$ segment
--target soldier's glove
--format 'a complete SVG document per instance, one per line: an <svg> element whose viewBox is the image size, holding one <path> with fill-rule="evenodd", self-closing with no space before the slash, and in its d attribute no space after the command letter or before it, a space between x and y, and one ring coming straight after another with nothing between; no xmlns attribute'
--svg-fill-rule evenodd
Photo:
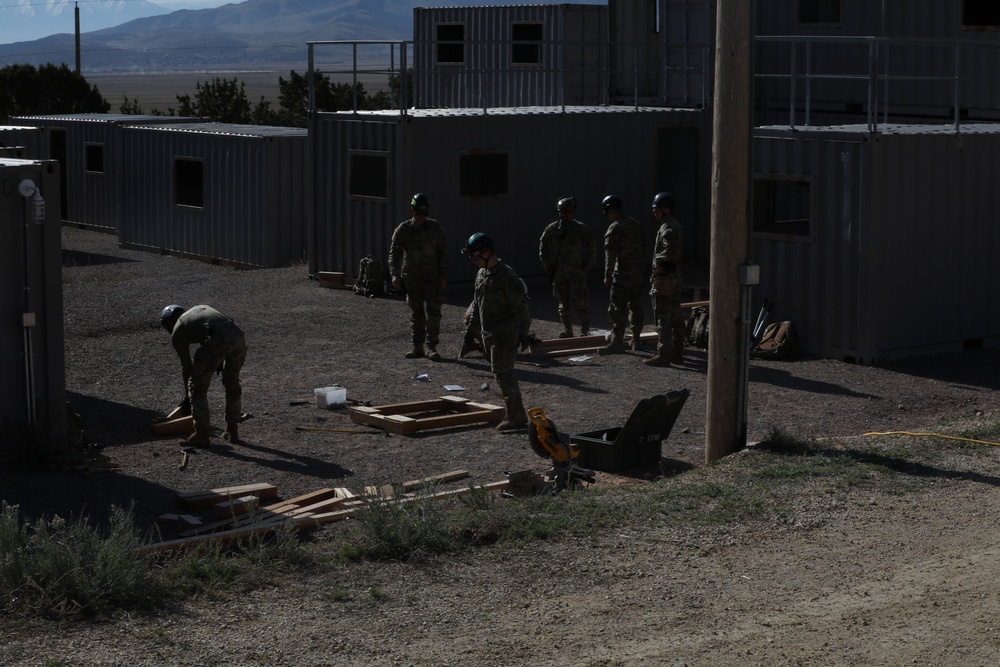
<svg viewBox="0 0 1000 667"><path fill-rule="evenodd" d="M466 354L479 349L479 345L475 342L475 338L470 332L465 335L459 357L460 358L464 358Z"/></svg>
<svg viewBox="0 0 1000 667"><path fill-rule="evenodd" d="M529 348L532 343L532 337L529 332L524 334L519 335L519 346L521 352L525 351Z"/></svg>

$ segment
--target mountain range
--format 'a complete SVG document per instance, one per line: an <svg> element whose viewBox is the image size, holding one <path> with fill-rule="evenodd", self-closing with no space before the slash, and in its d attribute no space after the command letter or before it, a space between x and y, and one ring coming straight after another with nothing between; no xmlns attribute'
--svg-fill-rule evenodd
<svg viewBox="0 0 1000 667"><path fill-rule="evenodd" d="M412 38L413 7L464 6L477 3L458 0L249 0L211 8L168 12L144 0L98 0L92 4L108 11L148 12L145 16L125 18L121 24L88 31L81 6L81 59L84 69L91 71L127 70L139 68L168 68L220 64L302 61L306 60L307 40L398 40ZM0 45L0 65L23 63L38 65L50 62L73 64L75 60L73 8L69 7L60 13L69 15L68 31L32 40ZM493 5L524 4L556 4L527 0L492 0ZM69 0L52 0L49 5L69 5ZM584 4L606 4L605 1L584 0Z"/></svg>

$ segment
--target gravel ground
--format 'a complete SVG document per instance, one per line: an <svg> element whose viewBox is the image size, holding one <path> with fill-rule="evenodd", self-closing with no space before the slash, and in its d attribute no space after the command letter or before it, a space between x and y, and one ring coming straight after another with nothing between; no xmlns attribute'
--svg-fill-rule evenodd
<svg viewBox="0 0 1000 667"><path fill-rule="evenodd" d="M43 623L3 629L2 664L119 665L477 665L791 664L995 664L997 660L997 540L983 536L982 521L995 522L1000 463L991 455L977 475L942 476L941 485L904 498L856 498L822 510L821 530L762 530L752 535L609 535L586 543L532 544L515 553L498 549L431 566L365 564L332 569L320 582L285 581L192 602L184 615L54 627ZM175 511L175 492L259 482L276 484L283 499L331 485L353 489L463 469L476 484L503 480L505 471L545 466L527 445L524 433L501 434L484 427L453 428L411 436L302 431L295 427L356 428L345 410L318 410L312 389L341 383L351 399L381 404L430 399L447 394L444 384L465 386L462 396L503 405L482 358L456 359L471 282L449 286L439 362L403 359L409 338L405 303L395 298L366 299L345 290L321 289L302 264L282 269L249 271L187 259L121 249L111 235L64 228L67 387L72 408L82 416L89 441L121 467L118 472L86 475L74 470L0 471L4 500L21 505L25 516L86 514L99 522L111 506L134 503L138 525L149 529L158 515ZM868 367L827 360L753 361L749 402L749 439L762 439L774 428L802 437L847 437L870 431L919 430L998 411L998 350L979 350ZM646 368L639 353L517 368L527 406L542 406L563 432L580 433L621 425L641 398L685 387L692 393L664 447L661 465L597 478L601 485L632 484L704 465L706 354L691 349L682 367ZM195 453L183 471L176 438L153 436L150 422L176 404L181 392L179 364L157 317L165 304L211 304L234 318L248 334L249 355L244 371L244 442L232 445L221 440L222 384L212 385L213 447ZM554 301L542 283L529 279L536 333L545 339L560 331ZM605 325L606 291L595 283L592 294L594 324ZM335 602L321 592L337 585L355 592L348 602ZM365 595L374 586L385 596Z"/></svg>

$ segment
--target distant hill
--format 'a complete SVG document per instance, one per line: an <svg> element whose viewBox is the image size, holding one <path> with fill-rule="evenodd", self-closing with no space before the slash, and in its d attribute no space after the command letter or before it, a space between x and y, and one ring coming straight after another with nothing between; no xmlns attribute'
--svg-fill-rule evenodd
<svg viewBox="0 0 1000 667"><path fill-rule="evenodd" d="M399 40L412 37L413 6L464 6L478 3L446 0L246 0L240 3L199 10L183 10L131 20L116 26L94 31L81 31L81 59L85 70L105 70L147 68L165 68L220 64L306 61L306 42L312 40L357 40L376 39ZM43 64L47 62L75 63L75 38L71 33L53 35L34 41L0 45L0 65L16 63ZM543 4L535 0L501 1L489 4ZM585 4L607 4L591 0Z"/></svg>
<svg viewBox="0 0 1000 667"><path fill-rule="evenodd" d="M49 0L42 2L27 0L9 0L0 5L0 44L39 39L58 33L74 34L75 29L74 0ZM78 3L80 11L81 31L86 32L115 26L135 19L169 13L170 10L145 0L93 0Z"/></svg>

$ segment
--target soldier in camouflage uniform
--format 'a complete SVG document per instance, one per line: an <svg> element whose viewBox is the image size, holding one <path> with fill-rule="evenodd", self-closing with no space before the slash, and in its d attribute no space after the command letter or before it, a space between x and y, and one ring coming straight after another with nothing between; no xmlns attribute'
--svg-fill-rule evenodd
<svg viewBox="0 0 1000 667"><path fill-rule="evenodd" d="M559 220L551 223L544 230L540 240L539 257L552 282L554 295L558 300L559 315L565 330L559 334L560 338L573 337L572 323L573 313L577 312L580 323L581 335L588 335L590 331L590 316L586 274L593 265L596 258L596 247L593 235L587 225L574 219L576 204L572 197L558 199L557 206Z"/></svg>
<svg viewBox="0 0 1000 667"><path fill-rule="evenodd" d="M613 327L613 338L608 344L599 350L599 354L612 354L625 352L624 337L626 326L631 324L632 336L631 348L635 350L639 349L644 317L642 302L642 294L645 276L646 247L642 227L636 220L624 214L622 199L610 194L602 202L602 209L611 222L605 234L605 286L610 287L610 302L608 311Z"/></svg>
<svg viewBox="0 0 1000 667"><path fill-rule="evenodd" d="M680 267L683 247L683 229L674 216L675 199L669 192L661 192L654 197L653 206L654 217L661 223L656 235L653 252L653 268L651 291L656 329L659 337L657 355L643 362L652 366L667 366L681 361L684 344L685 326L680 307L681 271Z"/></svg>
<svg viewBox="0 0 1000 667"><path fill-rule="evenodd" d="M472 335L472 327L480 328L485 355L490 360L491 370L504 397L506 409L505 419L495 428L501 431L525 428L528 422L514 368L519 345L522 350L529 346L530 315L527 296L522 282L512 268L502 262L495 254L492 240L486 234L478 233L471 236L463 250L479 268L475 281L472 321L467 337L467 343Z"/></svg>
<svg viewBox="0 0 1000 667"><path fill-rule="evenodd" d="M183 444L204 447L209 445L210 414L207 394L213 373L221 372L226 398L225 417L228 426L222 437L231 442L239 442L238 425L242 414L240 374L247 354L245 335L232 319L207 305L198 305L186 310L180 305L169 305L161 312L161 323L171 336L172 345L180 358L185 398L181 405L183 412L193 415L196 432L184 440ZM191 358L190 345L200 345Z"/></svg>
<svg viewBox="0 0 1000 667"><path fill-rule="evenodd" d="M398 290L405 286L407 304L411 312L412 350L404 354L408 358L427 357L435 361L441 359L437 349L448 264L445 235L441 226L436 220L428 218L429 200L426 194L418 193L411 200L411 218L398 226L392 236L389 254L389 269L393 287Z"/></svg>

